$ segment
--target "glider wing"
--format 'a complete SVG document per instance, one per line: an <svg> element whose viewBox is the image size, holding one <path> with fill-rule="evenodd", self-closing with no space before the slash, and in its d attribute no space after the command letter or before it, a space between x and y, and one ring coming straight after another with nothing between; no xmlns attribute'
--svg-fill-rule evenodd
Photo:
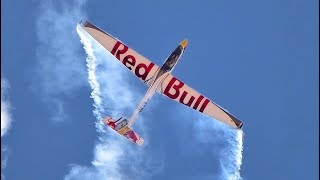
<svg viewBox="0 0 320 180"><path fill-rule="evenodd" d="M168 75L164 80L160 86L159 86L157 91L166 96L176 101L193 109L209 116L213 118L229 125L235 128L241 129L243 123L231 114L215 103L187 85L169 73Z"/></svg>
<svg viewBox="0 0 320 180"><path fill-rule="evenodd" d="M83 29L88 33L100 44L106 49L115 57L127 68L140 79L144 82L149 86L151 84L147 82L156 74L159 69L159 67L155 64L135 51L130 48L119 40L115 38L111 35L105 32L97 27L91 23L87 21L82 21L80 24Z"/></svg>

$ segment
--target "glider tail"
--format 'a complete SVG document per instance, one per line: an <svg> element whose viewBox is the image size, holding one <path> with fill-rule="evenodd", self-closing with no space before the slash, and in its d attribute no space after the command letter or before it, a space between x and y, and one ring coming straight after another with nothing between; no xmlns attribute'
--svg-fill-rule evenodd
<svg viewBox="0 0 320 180"><path fill-rule="evenodd" d="M104 124L112 129L121 135L125 137L132 142L136 144L141 146L144 142L143 138L142 138L134 131L128 126L128 120L126 119L121 118L117 120L115 120L108 116L106 116L103 120L103 122Z"/></svg>

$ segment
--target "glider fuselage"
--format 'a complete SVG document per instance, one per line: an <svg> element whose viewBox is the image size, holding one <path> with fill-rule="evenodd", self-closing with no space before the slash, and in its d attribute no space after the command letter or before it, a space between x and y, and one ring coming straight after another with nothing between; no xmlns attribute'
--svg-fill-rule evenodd
<svg viewBox="0 0 320 180"><path fill-rule="evenodd" d="M154 81L152 85L151 86L155 84L159 84L160 83L155 83L161 76L167 73L171 73L171 72L176 65L178 61L183 53L186 47L188 42L187 40L183 40L179 45L170 55L166 60L159 70L154 79Z"/></svg>

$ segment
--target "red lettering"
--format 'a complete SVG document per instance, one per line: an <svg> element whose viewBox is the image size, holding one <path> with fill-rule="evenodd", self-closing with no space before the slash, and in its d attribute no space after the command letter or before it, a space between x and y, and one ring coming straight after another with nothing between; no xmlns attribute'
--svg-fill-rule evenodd
<svg viewBox="0 0 320 180"><path fill-rule="evenodd" d="M130 70L132 70L132 67L134 67L136 62L136 61L135 57L131 55L127 55L126 58L125 56L122 63ZM129 66L127 65L131 65L131 67Z"/></svg>
<svg viewBox="0 0 320 180"><path fill-rule="evenodd" d="M123 54L127 52L128 51L128 47L121 43L122 42L117 41L117 42L113 48L111 52L111 54L115 55L118 60L120 60L120 54ZM121 44L123 47L124 48L120 50L119 48Z"/></svg>
<svg viewBox="0 0 320 180"><path fill-rule="evenodd" d="M174 77L173 77L168 84L165 90L164 89L164 94L168 96L169 98L174 99L178 98L179 94L180 94L180 90L179 89L183 87L184 83L180 81ZM170 92L170 90L173 89L176 91L172 94ZM177 82L180 84L176 84L175 86L175 82Z"/></svg>
<svg viewBox="0 0 320 180"><path fill-rule="evenodd" d="M200 95L197 100L194 106L193 105L193 109L195 109L195 111L198 107L200 103L204 97L201 95Z"/></svg>
<svg viewBox="0 0 320 180"><path fill-rule="evenodd" d="M186 103L184 103L185 98L188 93L185 91L182 93L182 95L179 100L179 102L185 105L190 107L195 98L194 96L191 96L188 102Z"/></svg>
<svg viewBox="0 0 320 180"><path fill-rule="evenodd" d="M135 73L137 77L143 79L141 80L146 80L146 78L148 74L151 70L154 65L153 63L150 63L148 67L146 64L141 63L141 64L138 65L135 69ZM143 70L142 72L139 70Z"/></svg>
<svg viewBox="0 0 320 180"><path fill-rule="evenodd" d="M206 99L202 105L199 111L202 112L204 111L207 105L210 101L207 99Z"/></svg>

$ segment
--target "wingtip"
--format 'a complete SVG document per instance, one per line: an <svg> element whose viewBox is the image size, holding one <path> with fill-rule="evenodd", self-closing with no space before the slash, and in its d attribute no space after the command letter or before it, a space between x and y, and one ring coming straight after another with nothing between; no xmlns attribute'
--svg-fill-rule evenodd
<svg viewBox="0 0 320 180"><path fill-rule="evenodd" d="M87 22L86 20L82 20L78 23L82 26L84 26L88 23Z"/></svg>
<svg viewBox="0 0 320 180"><path fill-rule="evenodd" d="M238 128L238 129L242 129L243 125L242 121L241 123Z"/></svg>
<svg viewBox="0 0 320 180"><path fill-rule="evenodd" d="M83 27L89 27L94 28L95 26L91 23L90 22L85 20L82 20L78 23Z"/></svg>

